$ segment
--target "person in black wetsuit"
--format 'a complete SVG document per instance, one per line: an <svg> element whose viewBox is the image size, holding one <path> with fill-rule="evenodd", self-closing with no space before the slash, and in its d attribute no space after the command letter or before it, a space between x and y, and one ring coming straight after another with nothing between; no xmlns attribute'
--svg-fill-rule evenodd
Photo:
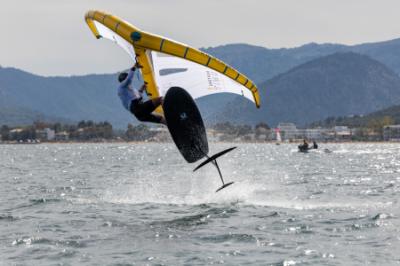
<svg viewBox="0 0 400 266"><path fill-rule="evenodd" d="M302 151L307 151L309 149L309 145L307 141L306 140L305 138L303 141L303 144L298 146L299 150Z"/></svg>
<svg viewBox="0 0 400 266"><path fill-rule="evenodd" d="M309 145L307 141L306 140L305 138L303 141L303 146L302 144L303 149L307 150L309 147Z"/></svg>
<svg viewBox="0 0 400 266"><path fill-rule="evenodd" d="M164 116L153 112L158 106L162 105L163 99L162 97L159 97L145 101L143 99L143 94L146 89L146 84L143 84L140 89L135 89L132 85L135 70L142 67L137 63L127 72L119 73L118 80L120 83L118 87L118 94L124 107L136 117L140 121L145 122L160 123L166 125L166 122Z"/></svg>
<svg viewBox="0 0 400 266"><path fill-rule="evenodd" d="M313 149L318 149L318 145L317 145L316 141L313 141Z"/></svg>

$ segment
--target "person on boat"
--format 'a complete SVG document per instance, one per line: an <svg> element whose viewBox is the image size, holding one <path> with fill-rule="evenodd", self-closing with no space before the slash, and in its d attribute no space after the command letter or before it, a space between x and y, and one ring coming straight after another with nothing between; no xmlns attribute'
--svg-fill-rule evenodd
<svg viewBox="0 0 400 266"><path fill-rule="evenodd" d="M143 67L137 63L127 72L123 72L119 74L118 79L120 83L118 87L118 95L121 101L122 105L140 121L145 122L150 122L155 123L166 124L165 118L161 115L153 113L155 109L163 103L163 98L159 97L145 101L143 99L143 94L146 90L146 83L143 84L140 89L133 88L132 83L135 72L137 68Z"/></svg>
<svg viewBox="0 0 400 266"><path fill-rule="evenodd" d="M303 144L299 145L298 147L300 151L307 151L309 149L309 145L307 141L306 140L305 138L303 141Z"/></svg>
<svg viewBox="0 0 400 266"><path fill-rule="evenodd" d="M309 146L308 141L307 143L306 139L304 139L303 142L302 148L305 150L307 150Z"/></svg>
<svg viewBox="0 0 400 266"><path fill-rule="evenodd" d="M313 142L313 149L318 149L318 146L315 140Z"/></svg>

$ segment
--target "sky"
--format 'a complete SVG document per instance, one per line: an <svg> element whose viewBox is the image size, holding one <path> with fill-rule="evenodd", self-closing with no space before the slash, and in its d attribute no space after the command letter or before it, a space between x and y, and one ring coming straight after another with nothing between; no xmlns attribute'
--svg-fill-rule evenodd
<svg viewBox="0 0 400 266"><path fill-rule="evenodd" d="M310 42L352 44L381 41L400 38L400 0L394 0L18 0L17 0L0 0L0 65L4 67L14 67L45 76L60 76L79 75L91 73L114 73L127 68L132 63L124 51L109 41L95 39L84 21L84 15L89 10L102 10L115 15L146 31L167 37L188 44L197 48L215 46L232 43L245 43L269 48L296 47Z"/></svg>

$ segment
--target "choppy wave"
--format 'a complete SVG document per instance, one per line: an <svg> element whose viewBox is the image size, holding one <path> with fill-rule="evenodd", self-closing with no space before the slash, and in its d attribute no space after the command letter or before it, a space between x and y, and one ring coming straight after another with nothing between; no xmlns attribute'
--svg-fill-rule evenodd
<svg viewBox="0 0 400 266"><path fill-rule="evenodd" d="M318 151L307 154L298 153L295 145L245 144L219 161L226 182L235 181L233 185L215 194L215 191L221 184L218 174L210 164L193 174L193 165L187 164L171 144L78 144L62 145L4 145L0 158L3 167L0 175L0 265L51 265L55 264L72 265L196 265L217 264L240 265L393 265L400 261L397 251L400 247L398 232L400 212L398 196L400 189L400 144L356 144L320 145L333 152ZM226 148L230 144L214 144L210 146L217 151Z"/></svg>

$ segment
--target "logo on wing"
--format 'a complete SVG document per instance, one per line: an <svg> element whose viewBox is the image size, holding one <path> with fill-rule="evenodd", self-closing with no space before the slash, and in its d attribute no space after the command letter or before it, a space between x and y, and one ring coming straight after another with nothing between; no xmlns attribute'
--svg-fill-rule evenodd
<svg viewBox="0 0 400 266"><path fill-rule="evenodd" d="M179 116L181 121L186 120L188 117L186 113L184 111L182 114L181 112Z"/></svg>

